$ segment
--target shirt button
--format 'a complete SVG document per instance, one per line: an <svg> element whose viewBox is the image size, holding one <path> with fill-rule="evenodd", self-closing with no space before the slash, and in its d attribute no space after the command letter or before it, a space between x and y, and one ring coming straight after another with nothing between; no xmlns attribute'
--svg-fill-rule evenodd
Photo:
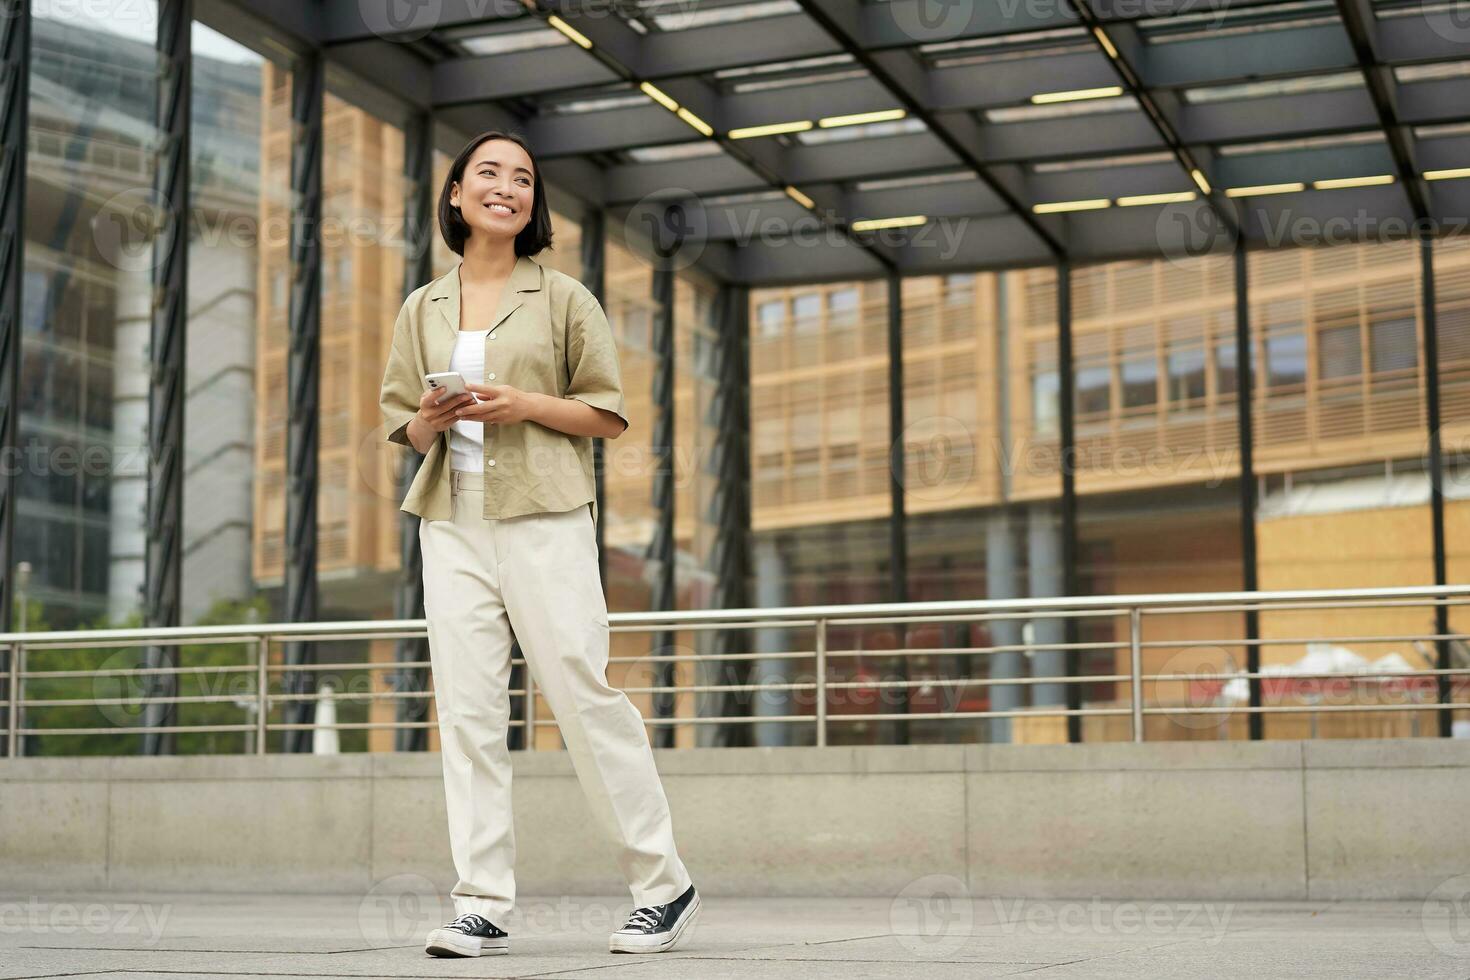
<svg viewBox="0 0 1470 980"><path fill-rule="evenodd" d="M496 376L494 373L489 373L487 376L488 380L494 380Z"/></svg>
<svg viewBox="0 0 1470 980"><path fill-rule="evenodd" d="M496 465L496 460L492 459L491 459L489 460L488 461L488 465L492 467Z"/></svg>
<svg viewBox="0 0 1470 980"><path fill-rule="evenodd" d="M492 340L496 339L496 335L495 333L491 333L490 335L489 333L489 339Z"/></svg>

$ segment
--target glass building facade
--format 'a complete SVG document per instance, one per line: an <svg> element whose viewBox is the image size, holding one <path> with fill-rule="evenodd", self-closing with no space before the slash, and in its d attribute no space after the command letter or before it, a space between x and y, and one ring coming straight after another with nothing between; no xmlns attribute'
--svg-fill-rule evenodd
<svg viewBox="0 0 1470 980"><path fill-rule="evenodd" d="M1248 581L1241 480L1252 481L1256 586L1266 590L1434 584L1426 387L1433 374L1440 390L1447 581L1470 582L1470 238L1433 241L1430 303L1419 242L1388 241L1225 254L908 276L899 284L898 373L893 372L888 282L870 279L748 289L748 522L743 593L749 606L1228 591ZM145 220L160 160L155 101L162 74L151 4L119 3L115 17L81 21L36 11L32 30L18 434L22 445L13 559L31 563L21 608L30 629L137 624L143 603L153 257ZM182 624L282 619L285 613L289 321L293 74L285 62L196 23L191 86ZM391 619L401 571L396 449L382 445L376 397L393 325L407 282L405 128L330 90L323 103L321 354L316 556L321 620ZM1069 639L1060 619L845 628L829 635L831 743L1067 741L1064 716L867 721L870 713L1012 711L1065 704L1064 673L1089 673L1082 706L1127 705L1127 620L1104 615L1075 622L1076 655L1045 648ZM604 447L606 587L611 611L650 610L658 593L657 302L651 265L615 235L605 233L602 302L616 333L631 429ZM673 609L716 605L721 387L719 281L689 268L675 274L673 310ZM1289 666L1351 657L1432 667L1433 646L1380 638L1433 632L1432 612L1417 606L1355 611L1333 630L1367 638L1347 646L1316 643L1320 611L1268 612L1258 622L1265 703L1374 705L1405 694L1382 684L1318 685L1290 677ZM1249 657L1243 612L1151 618L1147 673L1242 670ZM1437 712L1363 712L1267 715L1265 738L1437 735ZM657 655L707 649L695 633L615 635L613 683L653 687ZM1148 739L1249 738L1245 716L1149 717ZM585 214L558 206L555 247L537 261L581 279ZM1240 690L1160 681L1145 692L1150 705L1227 704ZM1253 473L1243 470L1238 314L1248 321ZM1073 395L1075 514L1063 511L1063 372ZM320 662L392 661L393 642L323 644ZM771 627L742 640L752 652L805 651L811 631ZM776 715L810 713L810 690L771 691L739 710ZM750 678L775 684L811 682L809 660L760 660ZM754 724L753 744L811 744L812 724ZM1129 739L1128 717L1092 716L1080 725L1084 742ZM670 745L717 744L713 726L678 725ZM391 732L343 734L346 748L391 749ZM679 697L672 714L691 718L732 702ZM347 718L392 720L390 705L343 706ZM429 191L434 200L450 160L437 139ZM434 233L431 272L439 276L457 263ZM683 686L711 679L681 662L672 676ZM1451 631L1470 631L1470 612L1453 608ZM1440 356L1424 358L1429 311ZM904 563L895 565L893 528L902 527ZM902 473L890 467L893 438L904 448ZM341 683L381 683L345 669ZM655 699L645 690L634 699L651 716ZM895 402L905 427L890 431Z"/></svg>

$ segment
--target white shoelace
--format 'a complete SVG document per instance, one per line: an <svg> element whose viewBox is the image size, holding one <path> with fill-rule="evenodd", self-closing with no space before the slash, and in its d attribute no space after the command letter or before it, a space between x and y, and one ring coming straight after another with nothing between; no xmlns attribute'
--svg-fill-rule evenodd
<svg viewBox="0 0 1470 980"><path fill-rule="evenodd" d="M479 930L482 923L487 922L484 918L474 913L467 913L457 917L450 925L451 928L463 925L467 926L473 930Z"/></svg>
<svg viewBox="0 0 1470 980"><path fill-rule="evenodd" d="M646 927L650 928L656 926L659 921L659 912L657 908L646 907L635 910L630 917L629 926Z"/></svg>

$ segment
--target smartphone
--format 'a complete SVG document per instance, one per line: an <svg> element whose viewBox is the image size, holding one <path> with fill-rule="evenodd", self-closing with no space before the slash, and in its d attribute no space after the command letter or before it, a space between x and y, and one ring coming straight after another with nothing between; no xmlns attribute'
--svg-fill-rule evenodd
<svg viewBox="0 0 1470 980"><path fill-rule="evenodd" d="M456 395L469 394L477 402L479 398L467 390L463 375L459 372L450 371L425 374L424 378L429 387L439 390L442 394L436 400L436 404L444 402L447 397L451 397Z"/></svg>

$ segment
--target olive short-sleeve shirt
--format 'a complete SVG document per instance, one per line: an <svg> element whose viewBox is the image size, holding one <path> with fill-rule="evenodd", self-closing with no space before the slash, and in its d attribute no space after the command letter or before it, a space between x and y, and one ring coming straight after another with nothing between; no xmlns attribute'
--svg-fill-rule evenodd
<svg viewBox="0 0 1470 980"><path fill-rule="evenodd" d="M472 329L491 328L485 339L484 383L576 399L615 413L628 425L614 335L598 299L578 280L521 255L515 265L491 321ZM536 513L566 511L591 503L593 520L597 520L591 437L571 435L529 420L521 423L485 424L483 518L500 519ZM387 427L386 441L412 447L405 431L427 386L424 374L447 371L459 331L461 299L460 266L410 293L397 318L378 402ZM399 509L431 522L451 518L449 432L442 432L425 455Z"/></svg>

